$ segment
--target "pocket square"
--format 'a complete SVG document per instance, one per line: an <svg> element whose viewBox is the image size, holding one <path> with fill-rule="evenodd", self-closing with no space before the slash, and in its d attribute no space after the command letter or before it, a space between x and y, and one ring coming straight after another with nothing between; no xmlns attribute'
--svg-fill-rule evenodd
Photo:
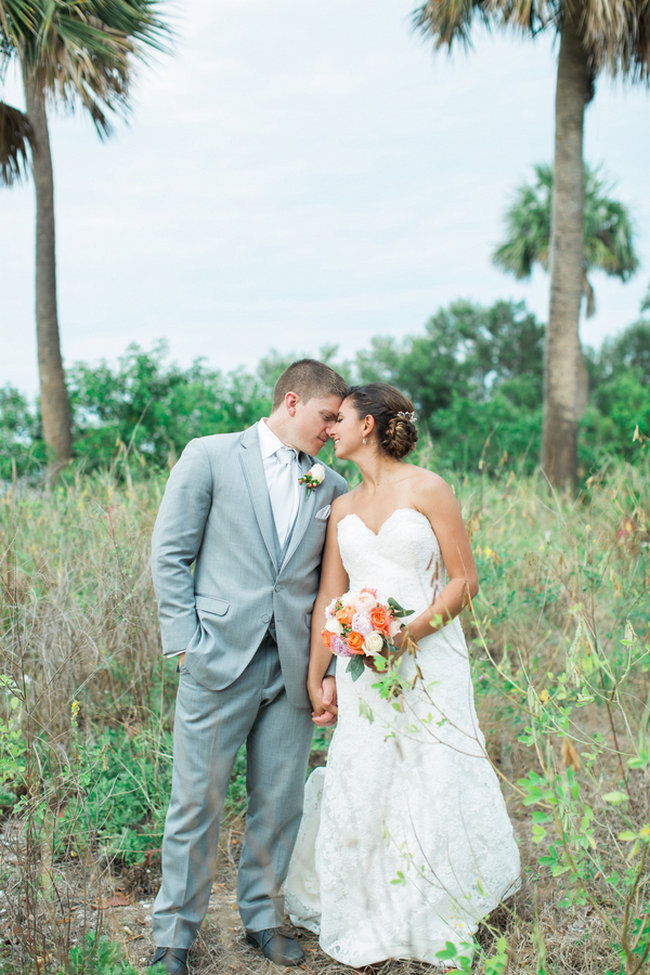
<svg viewBox="0 0 650 975"><path fill-rule="evenodd" d="M315 514L315 518L319 520L328 520L331 510L331 506L332 505L328 504L322 508Z"/></svg>

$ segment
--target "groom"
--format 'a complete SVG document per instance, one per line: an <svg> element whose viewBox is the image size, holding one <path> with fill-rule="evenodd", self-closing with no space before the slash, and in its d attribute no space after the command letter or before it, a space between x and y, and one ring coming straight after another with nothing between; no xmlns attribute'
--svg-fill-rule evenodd
<svg viewBox="0 0 650 975"><path fill-rule="evenodd" d="M313 471L312 482L324 478L312 488L298 480L309 472L315 456L328 438L346 389L345 381L329 367L309 358L293 363L276 382L271 416L241 433L210 436L191 441L171 473L153 532L152 569L165 655L179 656L180 674L176 705L172 791L162 846L162 884L153 907L154 959L170 975L187 975L187 953L205 916L215 875L220 815L238 748L246 741L248 808L238 876L238 904L248 942L257 945L266 957L279 964L298 965L304 957L298 943L279 932L283 919L282 887L301 818L303 787L313 728L306 687L311 611L318 585L322 550L331 501L347 489L343 478L324 466ZM333 679L323 679L324 700L334 702Z"/></svg>

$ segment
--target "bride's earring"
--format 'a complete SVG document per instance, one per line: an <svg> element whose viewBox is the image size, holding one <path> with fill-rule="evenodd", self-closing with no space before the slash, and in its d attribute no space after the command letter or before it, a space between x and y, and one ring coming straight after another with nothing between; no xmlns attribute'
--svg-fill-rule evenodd
<svg viewBox="0 0 650 975"><path fill-rule="evenodd" d="M367 444L367 441L365 437L363 437L362 440L362 444L365 445Z"/></svg>

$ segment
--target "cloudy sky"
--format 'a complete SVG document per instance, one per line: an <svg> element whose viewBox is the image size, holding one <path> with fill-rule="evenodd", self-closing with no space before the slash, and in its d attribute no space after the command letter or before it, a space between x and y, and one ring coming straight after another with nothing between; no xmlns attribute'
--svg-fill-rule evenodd
<svg viewBox="0 0 650 975"><path fill-rule="evenodd" d="M60 329L65 362L115 360L131 341L149 349L159 337L168 340L172 357L186 365L201 355L214 367L253 366L268 349L313 353L324 343L338 343L343 353L364 347L372 335L418 333L437 308L461 296L486 304L500 298L523 299L543 321L547 311L547 278L539 271L530 282L518 282L494 268L489 256L503 233L503 214L517 185L531 177L533 163L552 160L555 51L550 37L527 42L514 35L476 33L473 52L436 52L411 29L412 0L181 0L168 7L177 32L174 54L137 73L130 123L118 122L113 137L102 144L86 118L52 113L51 130L55 171ZM642 269L627 286L595 274L598 316L582 328L583 341L593 345L634 321L650 280L650 92L601 79L586 118L586 160L602 169L633 216ZM0 380L33 394L37 386L33 312L33 190L29 183L0 191L0 278L2 285ZM9 75L0 96L22 106L20 87Z"/></svg>

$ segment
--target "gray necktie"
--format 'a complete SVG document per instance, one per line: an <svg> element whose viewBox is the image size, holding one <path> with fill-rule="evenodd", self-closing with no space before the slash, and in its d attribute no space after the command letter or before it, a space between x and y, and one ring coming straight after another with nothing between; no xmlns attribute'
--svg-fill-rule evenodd
<svg viewBox="0 0 650 975"><path fill-rule="evenodd" d="M298 457L296 449L282 446L274 453L278 460L269 488L270 499L277 533L280 545L282 547L292 526L297 511L299 470L297 461Z"/></svg>

